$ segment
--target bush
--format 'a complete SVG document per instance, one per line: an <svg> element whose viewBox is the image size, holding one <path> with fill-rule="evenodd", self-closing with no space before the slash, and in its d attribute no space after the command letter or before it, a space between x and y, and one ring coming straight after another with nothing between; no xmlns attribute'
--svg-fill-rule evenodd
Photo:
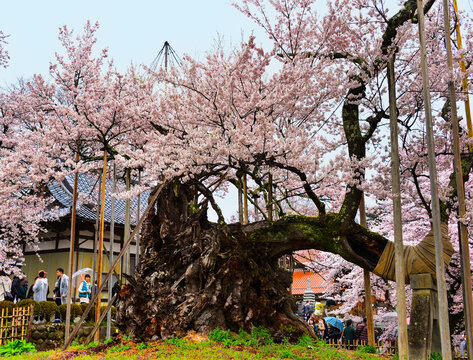
<svg viewBox="0 0 473 360"><path fill-rule="evenodd" d="M29 343L28 343L24 340L19 340L17 339L13 341L9 341L7 344L0 347L0 356L11 356L18 355L23 353L27 353L36 352L36 350L33 344Z"/></svg>
<svg viewBox="0 0 473 360"><path fill-rule="evenodd" d="M8 312L10 315L14 306L13 302L4 300L5 301L0 301L0 313L2 309L8 309Z"/></svg>
<svg viewBox="0 0 473 360"><path fill-rule="evenodd" d="M52 301L42 301L38 303L39 310L39 314L44 317L44 318L47 322L51 320L51 317L55 315L58 310L58 307L56 303Z"/></svg>
<svg viewBox="0 0 473 360"><path fill-rule="evenodd" d="M79 304L71 304L71 319L73 319L77 317L82 315L83 312L82 309ZM62 320L65 321L66 318L67 304L63 304L59 306L59 312Z"/></svg>
<svg viewBox="0 0 473 360"><path fill-rule="evenodd" d="M40 312L40 307L38 302L32 299L24 299L15 304L15 307L28 307L31 305L33 305L33 311L34 315L40 315L41 311Z"/></svg>

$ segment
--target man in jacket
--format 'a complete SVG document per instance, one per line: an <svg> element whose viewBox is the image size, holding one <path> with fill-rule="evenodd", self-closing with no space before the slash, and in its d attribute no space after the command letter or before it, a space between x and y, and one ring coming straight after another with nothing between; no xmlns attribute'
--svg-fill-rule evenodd
<svg viewBox="0 0 473 360"><path fill-rule="evenodd" d="M57 279L54 291L53 299L55 300L58 305L64 304L67 302L68 282L68 276L64 274L64 269L62 268L58 268L56 272L57 276Z"/></svg>

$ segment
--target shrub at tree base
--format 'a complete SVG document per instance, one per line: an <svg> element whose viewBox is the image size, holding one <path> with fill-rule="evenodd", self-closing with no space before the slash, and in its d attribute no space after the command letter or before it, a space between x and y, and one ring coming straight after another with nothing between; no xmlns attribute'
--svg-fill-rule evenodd
<svg viewBox="0 0 473 360"><path fill-rule="evenodd" d="M21 354L25 353L29 353L36 352L36 350L33 344L29 343L28 343L24 340L18 340L10 341L5 345L0 347L0 356L12 356Z"/></svg>

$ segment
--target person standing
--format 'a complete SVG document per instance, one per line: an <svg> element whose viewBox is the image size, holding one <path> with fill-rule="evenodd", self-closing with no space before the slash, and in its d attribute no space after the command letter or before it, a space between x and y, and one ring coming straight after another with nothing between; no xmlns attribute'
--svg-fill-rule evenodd
<svg viewBox="0 0 473 360"><path fill-rule="evenodd" d="M26 297L28 284L28 283L24 275L20 274L19 276L15 276L12 283L12 296L14 297L14 301L15 303L27 298Z"/></svg>
<svg viewBox="0 0 473 360"><path fill-rule="evenodd" d="M305 304L303 312L304 316L304 320L307 321L308 321L310 317L314 311L314 306L312 305L310 300Z"/></svg>
<svg viewBox="0 0 473 360"><path fill-rule="evenodd" d="M365 346L368 342L368 333L367 322L367 318L365 317L361 323L356 326L356 335L358 339L364 342L363 346L364 344Z"/></svg>
<svg viewBox="0 0 473 360"><path fill-rule="evenodd" d="M5 301L3 300L12 301L13 303L13 298L11 295L12 281L8 275L3 271L0 271L0 301Z"/></svg>
<svg viewBox="0 0 473 360"><path fill-rule="evenodd" d="M40 272L39 270L38 276L36 279L32 288L33 294L33 300L38 301L36 302L46 301L47 299L47 295L49 291L49 286L45 271L41 270ZM35 315L35 318L34 323L37 324L41 323L43 320L43 316L41 315Z"/></svg>
<svg viewBox="0 0 473 360"><path fill-rule="evenodd" d="M34 283L32 290L33 290L33 300L37 301L38 302L47 300L47 294L49 289L48 280L47 280L45 271L41 270L40 272L39 270L38 276Z"/></svg>
<svg viewBox="0 0 473 360"><path fill-rule="evenodd" d="M354 340L356 340L356 331L353 327L352 325L353 323L351 319L346 320L346 325L342 332L342 340L345 345L347 345L347 349L352 349L352 345L354 344Z"/></svg>
<svg viewBox="0 0 473 360"><path fill-rule="evenodd" d="M61 304L65 304L67 300L68 282L68 276L64 274L64 269L62 268L57 268L56 272L57 276L57 280L55 285L53 299L59 307Z"/></svg>
<svg viewBox="0 0 473 360"><path fill-rule="evenodd" d="M89 274L85 274L85 279L81 282L78 293L79 293L79 299L80 303L89 303L91 295L91 283L90 281L91 279Z"/></svg>

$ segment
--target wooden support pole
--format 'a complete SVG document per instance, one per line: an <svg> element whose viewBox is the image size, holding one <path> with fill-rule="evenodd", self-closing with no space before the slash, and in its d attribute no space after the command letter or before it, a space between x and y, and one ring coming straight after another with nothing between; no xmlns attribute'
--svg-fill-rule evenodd
<svg viewBox="0 0 473 360"><path fill-rule="evenodd" d="M397 298L397 304L396 308L398 316L398 348L400 360L408 359L407 317L406 305L405 282L404 255L403 247L402 224L402 218L400 170L400 164L398 142L398 136L396 94L396 85L394 68L395 58L394 53L389 56L388 63L388 78L389 100L390 127L391 157L392 189L393 203L394 237L395 263L396 292Z"/></svg>
<svg viewBox="0 0 473 360"><path fill-rule="evenodd" d="M129 239L130 233L130 224L131 220L130 199L128 196L125 200L125 216L124 235L124 239L126 243ZM130 256L130 249L127 248L124 258L123 268L122 270L122 274L124 273L130 275L130 265L131 261ZM127 193L130 189L131 175L131 170L126 168L125 180Z"/></svg>
<svg viewBox="0 0 473 360"><path fill-rule="evenodd" d="M94 226L94 231L93 254L93 260L92 269L93 269L91 282L92 286L91 291L91 297L95 297L96 285L95 287L96 279L97 256L97 248L99 228L100 208L101 204L100 197L102 187L102 183L100 182L99 181L98 194L98 199L96 215L96 220Z"/></svg>
<svg viewBox="0 0 473 360"><path fill-rule="evenodd" d="M114 271L114 268L112 268L114 248L115 226L115 204L116 200L114 196L113 196L116 192L116 165L114 162L113 166L112 183L111 211L110 234L110 243L109 262L110 266L109 267L109 271ZM111 311L107 311L107 318L106 337L107 339L111 338ZM108 303L110 304L112 301L113 277L108 281Z"/></svg>
<svg viewBox="0 0 473 360"><path fill-rule="evenodd" d="M99 293L103 290L105 284L110 278L113 272L113 270L118 264L124 255L130 244L137 231L141 226L145 218L150 210L153 206L162 190L167 183L164 183L159 187L149 201L148 206L139 220L135 228L128 239L124 244L119 254L112 265L111 268L105 277L104 281L98 288L97 293L89 303L89 304L84 311L79 321L73 330L70 337L68 338L63 347L62 350L63 351L67 349L71 343L73 339L77 334L81 327L84 321L97 298Z"/></svg>
<svg viewBox="0 0 473 360"><path fill-rule="evenodd" d="M97 287L101 286L103 267L103 250L104 228L104 220L105 200L107 169L107 151L105 148L104 153L103 167L102 180L101 199L100 214L100 223L99 240L98 253L97 276ZM99 323L100 316L101 296L101 291L97 291L96 297L97 299L95 313L95 324ZM94 339L97 343L99 340L99 334L97 333Z"/></svg>
<svg viewBox="0 0 473 360"><path fill-rule="evenodd" d="M448 0L443 1L445 41L447 53L447 63L450 75L448 84L450 101L450 119L452 126L452 139L454 154L454 165L456 180L459 218L463 219L466 213L465 198L461 160L461 152L459 134L459 123L457 115L456 96L456 92L454 80L452 77L453 73L453 60L450 33L450 21ZM470 265L470 252L468 240L468 233L466 225L462 221L458 221L460 247L462 278L464 305L464 309L465 331L467 335L467 347L469 359L473 358L473 308L472 285ZM467 114L470 112L468 108ZM471 125L471 117L469 120Z"/></svg>
<svg viewBox="0 0 473 360"><path fill-rule="evenodd" d="M248 224L248 194L247 179L247 175L245 174L243 174L243 199L244 217L243 222L244 224Z"/></svg>
<svg viewBox="0 0 473 360"><path fill-rule="evenodd" d="M448 309L445 276L445 267L443 259L443 248L441 228L440 205L438 196L437 175L435 152L435 144L433 132L433 126L430 96L429 77L427 63L424 24L423 0L417 0L417 6L419 33L423 89L426 123L427 137L428 157L430 181L432 212L432 218L435 247L436 272L439 308L439 318L440 334L443 360L452 360Z"/></svg>
<svg viewBox="0 0 473 360"><path fill-rule="evenodd" d="M271 167L269 172L268 189L268 202L267 206L268 216L268 221L272 222L273 220L273 179L271 171Z"/></svg>
<svg viewBox="0 0 473 360"><path fill-rule="evenodd" d="M373 317L372 302L372 298L370 278L370 271L363 268L364 278L365 304L365 314L367 322L368 345L375 346L374 323ZM367 228L367 224L365 202L365 197L363 192L361 199L359 207L360 215L360 224L366 228Z"/></svg>
<svg viewBox="0 0 473 360"><path fill-rule="evenodd" d="M243 192L242 188L243 186L242 181L242 177L240 176L238 176L238 181L237 179L238 187L238 209L239 221L242 225L243 223L244 216L243 213Z"/></svg>
<svg viewBox="0 0 473 360"><path fill-rule="evenodd" d="M464 102L465 106L465 111L468 133L468 138L473 138L473 128L470 107L469 95L468 90L468 80L466 75L462 79L462 89L464 93L465 98ZM460 23L457 19L456 24L456 29L457 47L461 54L460 61L460 67L463 74L466 74L466 68L464 58L463 52L461 52L462 48L462 42L460 26ZM456 17L458 20L458 9L457 0L453 0L453 4ZM469 144L469 150L473 152L473 144Z"/></svg>
<svg viewBox="0 0 473 360"><path fill-rule="evenodd" d="M140 233L138 230L136 237L136 253L135 260L136 258L135 265L136 266L137 266L139 262L140 256ZM138 194L137 205L137 212L136 219L139 219L140 215L141 207L141 194ZM142 184L141 183L141 170L139 170L138 177L138 185Z"/></svg>
<svg viewBox="0 0 473 360"><path fill-rule="evenodd" d="M72 288L72 276L74 268L74 256L76 233L76 212L77 202L78 182L78 178L79 174L77 168L74 175L73 199L72 203L71 216L70 244L69 259L69 272L68 287L66 303L67 303L66 312L65 339L69 338L70 327L71 307L72 295L73 297ZM76 163L80 161L79 150L76 154Z"/></svg>

